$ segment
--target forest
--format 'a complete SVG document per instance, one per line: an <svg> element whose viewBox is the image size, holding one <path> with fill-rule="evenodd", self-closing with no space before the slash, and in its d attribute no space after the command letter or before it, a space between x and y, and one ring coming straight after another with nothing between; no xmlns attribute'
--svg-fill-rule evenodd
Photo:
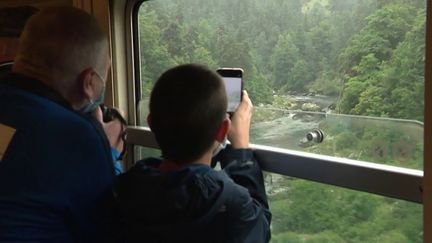
<svg viewBox="0 0 432 243"><path fill-rule="evenodd" d="M276 123L296 110L304 115L311 111L331 114L336 120L327 119L314 122L331 138L326 144L299 149L305 151L419 169L423 166L423 148L422 125L424 109L425 13L426 0L181 0L156 0L143 3L138 13L138 30L140 39L141 97L146 100L155 80L162 72L169 68L182 63L197 63L204 64L215 70L219 67L240 67L245 70L244 85L256 107L253 121L257 126L266 122ZM422 216L421 205L283 176L266 174L267 189L273 213L272 242L312 243L365 242L422 242ZM334 100L330 106L310 109L295 102L294 96L315 97L329 97ZM371 117L389 122L359 126L365 122L347 123L338 118L339 113L353 117ZM277 139L268 145L284 147ZM315 113L311 113L311 119L304 119L304 123L311 122Z"/></svg>

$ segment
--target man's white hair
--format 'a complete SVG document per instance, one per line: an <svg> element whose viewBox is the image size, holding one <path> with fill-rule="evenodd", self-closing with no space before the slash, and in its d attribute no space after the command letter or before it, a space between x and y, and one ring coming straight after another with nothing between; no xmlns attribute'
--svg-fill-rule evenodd
<svg viewBox="0 0 432 243"><path fill-rule="evenodd" d="M72 7L50 7L41 10L31 17L28 21L22 33L15 61L24 65L29 69L37 73L42 73L50 78L55 89L73 89L76 84L76 78L82 71L88 68L94 68L102 75L106 64L108 49L108 43L107 36L100 27L95 18L83 11Z"/></svg>

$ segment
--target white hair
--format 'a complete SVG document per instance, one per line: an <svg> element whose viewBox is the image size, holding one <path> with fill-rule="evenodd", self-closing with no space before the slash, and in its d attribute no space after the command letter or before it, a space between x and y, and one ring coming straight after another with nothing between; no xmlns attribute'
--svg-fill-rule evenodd
<svg viewBox="0 0 432 243"><path fill-rule="evenodd" d="M51 79L51 84L54 88L61 89L73 89L76 84L76 78L82 71L88 68L95 68L99 73L103 73L108 56L108 42L106 34L102 30L94 17L79 9L71 7L49 7L41 10L31 17L28 21L22 33L16 57L15 62L20 63L35 72L42 73Z"/></svg>

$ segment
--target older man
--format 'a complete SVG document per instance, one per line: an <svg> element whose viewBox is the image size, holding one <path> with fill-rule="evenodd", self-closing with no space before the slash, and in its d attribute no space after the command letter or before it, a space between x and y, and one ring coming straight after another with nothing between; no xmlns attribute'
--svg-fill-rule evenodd
<svg viewBox="0 0 432 243"><path fill-rule="evenodd" d="M122 146L121 134L123 126L117 121L103 124L99 107L103 100L107 76L110 63L107 37L93 17L81 10L70 7L55 7L41 10L30 18L25 27L21 36L16 58L11 73L4 75L0 81L0 241L98 242L108 240L112 218L111 212L113 203L112 186L115 172L111 150L120 150ZM93 113L99 121L87 115Z"/></svg>

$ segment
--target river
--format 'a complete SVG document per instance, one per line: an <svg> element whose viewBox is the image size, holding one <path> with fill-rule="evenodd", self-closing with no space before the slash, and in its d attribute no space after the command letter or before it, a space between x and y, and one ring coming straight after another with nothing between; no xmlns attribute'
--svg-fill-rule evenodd
<svg viewBox="0 0 432 243"><path fill-rule="evenodd" d="M285 98L295 102L297 107L302 107L303 104L314 104L319 106L320 112L312 112L297 110L289 110L273 109L269 107L254 107L254 113L262 113L266 112L268 118L264 121L255 122L253 121L251 129L251 142L257 144L262 144L290 149L302 150L301 143L302 139L304 139L307 133L319 128L319 124L325 117L327 112L329 112L328 107L335 103L336 97L318 95L314 96L285 96Z"/></svg>

